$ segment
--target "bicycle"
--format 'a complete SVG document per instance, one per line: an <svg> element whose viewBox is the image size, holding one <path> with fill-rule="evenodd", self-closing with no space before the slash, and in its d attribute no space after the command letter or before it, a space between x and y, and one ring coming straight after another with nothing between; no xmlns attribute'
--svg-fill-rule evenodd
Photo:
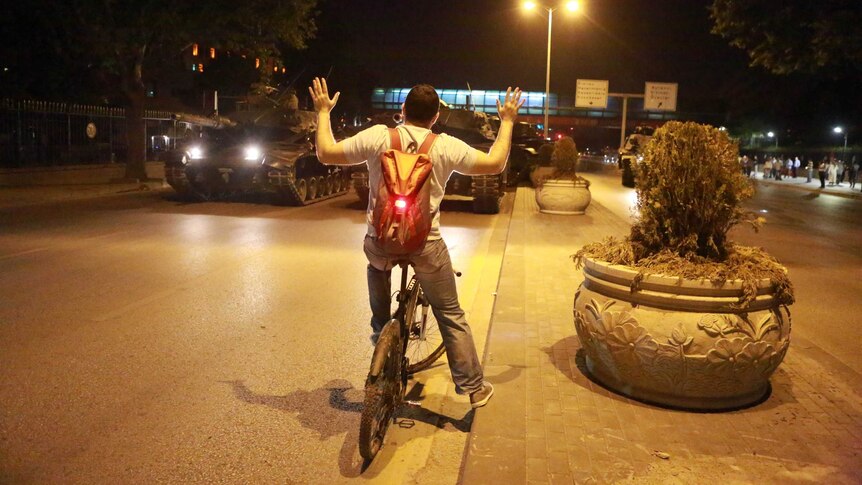
<svg viewBox="0 0 862 485"><path fill-rule="evenodd" d="M359 445L361 456L368 461L372 460L380 449L387 430L396 410L403 402L409 375L426 369L444 353L444 347L436 320L429 310L430 306L415 275L407 282L409 262L402 261L397 263L401 270L401 284L396 296L398 307L394 315L382 329L375 347L365 386L365 397L360 426Z"/></svg>

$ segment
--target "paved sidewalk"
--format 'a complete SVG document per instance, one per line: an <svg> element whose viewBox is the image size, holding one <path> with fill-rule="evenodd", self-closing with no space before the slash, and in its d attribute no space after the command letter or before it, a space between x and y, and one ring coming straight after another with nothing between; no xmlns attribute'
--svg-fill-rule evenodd
<svg viewBox="0 0 862 485"><path fill-rule="evenodd" d="M145 191L160 190L166 189L167 185L160 181L158 182L134 183L116 183L69 185L44 185L22 186L0 186L0 209L12 208L94 198L108 196L137 193Z"/></svg>
<svg viewBox="0 0 862 485"><path fill-rule="evenodd" d="M791 189L802 190L810 192L828 194L848 198L853 198L862 199L862 182L857 181L854 188L850 189L850 183L847 181L837 185L831 186L827 184L824 188L820 189L820 182L815 171L815 175L809 183L806 176L801 176L796 178L788 177L784 177L780 180L770 179L763 179L760 173L750 178L758 184L785 187Z"/></svg>
<svg viewBox="0 0 862 485"><path fill-rule="evenodd" d="M538 213L532 188L520 187L516 196L485 358L486 377L495 384L496 394L490 405L477 411L468 443L461 484L632 483L679 484L706 483L862 483L862 377L807 340L795 337L785 361L771 379L773 392L766 402L745 410L711 414L676 411L646 405L609 392L585 377L572 317L573 295L583 278L569 256L586 243L611 235L626 235L630 226L608 209L596 195L586 215L569 218Z"/></svg>

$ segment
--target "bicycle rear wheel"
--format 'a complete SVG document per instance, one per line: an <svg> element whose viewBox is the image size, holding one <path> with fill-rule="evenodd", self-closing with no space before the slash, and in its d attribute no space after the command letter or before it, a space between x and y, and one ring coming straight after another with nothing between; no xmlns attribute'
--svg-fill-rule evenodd
<svg viewBox="0 0 862 485"><path fill-rule="evenodd" d="M364 459L369 461L373 459L381 448L387 430L392 418L401 393L401 344L399 322L393 319L388 322L382 331L377 343L371 365L371 370L366 380L364 404L360 422L359 445L360 454Z"/></svg>
<svg viewBox="0 0 862 485"><path fill-rule="evenodd" d="M408 287L409 295L405 315L409 331L409 338L407 344L406 356L408 360L407 373L412 374L426 369L442 355L445 350L438 323L418 281L414 278Z"/></svg>

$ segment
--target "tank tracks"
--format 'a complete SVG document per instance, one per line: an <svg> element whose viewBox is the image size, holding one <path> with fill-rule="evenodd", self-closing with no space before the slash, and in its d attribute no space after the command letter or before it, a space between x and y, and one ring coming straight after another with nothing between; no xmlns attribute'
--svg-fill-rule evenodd
<svg viewBox="0 0 862 485"><path fill-rule="evenodd" d="M338 171L325 175L297 178L291 173L283 173L276 170L272 170L267 174L269 183L282 203L293 206L306 206L348 193L350 186L350 178L344 171Z"/></svg>

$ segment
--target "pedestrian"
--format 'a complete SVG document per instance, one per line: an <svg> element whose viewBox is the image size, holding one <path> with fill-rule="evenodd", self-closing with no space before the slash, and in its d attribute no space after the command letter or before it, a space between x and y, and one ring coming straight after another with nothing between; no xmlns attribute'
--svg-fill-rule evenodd
<svg viewBox="0 0 862 485"><path fill-rule="evenodd" d="M828 185L833 186L837 183L837 168L838 170L837 164L834 158L830 158L828 168L827 170L828 174Z"/></svg>
<svg viewBox="0 0 862 485"><path fill-rule="evenodd" d="M856 184L856 180L859 170L860 166L856 159L856 156L854 155L851 160L849 167L849 175L850 189L854 189Z"/></svg>
<svg viewBox="0 0 862 485"><path fill-rule="evenodd" d="M773 161L771 157L765 157L764 169L763 176L764 179L769 179L772 175Z"/></svg>
<svg viewBox="0 0 862 485"><path fill-rule="evenodd" d="M317 157L325 164L347 165L368 164L370 193L366 219L368 221L364 249L368 261L367 276L372 314L371 321L373 343L391 316L391 269L400 260L409 260L437 319L446 350L451 374L458 394L469 394L472 408L484 406L493 394L493 386L485 380L470 328L458 300L455 278L448 250L439 230L439 207L443 197L446 182L454 170L467 175L487 175L501 173L505 168L511 144L513 125L523 101L520 88L507 90L504 103L497 102L500 123L496 139L487 153L474 149L459 139L443 134L432 137L431 128L439 117L440 100L434 88L427 84L418 84L411 89L402 105L403 124L391 131L384 125L375 125L339 142L334 141L329 114L339 98L340 92L330 99L326 81L315 78L310 90L318 120L316 138ZM383 171L381 156L398 141L404 148L413 145L425 148L431 163L431 173L424 183L430 183L430 232L420 250L406 255L392 255L384 249L373 224L378 189L382 187ZM426 139L431 140L430 147L424 147Z"/></svg>
<svg viewBox="0 0 862 485"><path fill-rule="evenodd" d="M751 176L752 168L752 163L748 156L744 155L742 158L742 162L743 172L746 176L746 177L750 177Z"/></svg>
<svg viewBox="0 0 862 485"><path fill-rule="evenodd" d="M808 159L806 167L807 177L806 183L810 183L812 181L813 171L814 164L812 159Z"/></svg>
<svg viewBox="0 0 862 485"><path fill-rule="evenodd" d="M798 171L801 166L801 162L800 158L796 155L794 162L793 160L792 177L792 178L796 180Z"/></svg>
<svg viewBox="0 0 862 485"><path fill-rule="evenodd" d="M826 157L824 157L818 166L818 173L820 181L820 187L821 189L825 188L826 178L827 176L828 166Z"/></svg>

